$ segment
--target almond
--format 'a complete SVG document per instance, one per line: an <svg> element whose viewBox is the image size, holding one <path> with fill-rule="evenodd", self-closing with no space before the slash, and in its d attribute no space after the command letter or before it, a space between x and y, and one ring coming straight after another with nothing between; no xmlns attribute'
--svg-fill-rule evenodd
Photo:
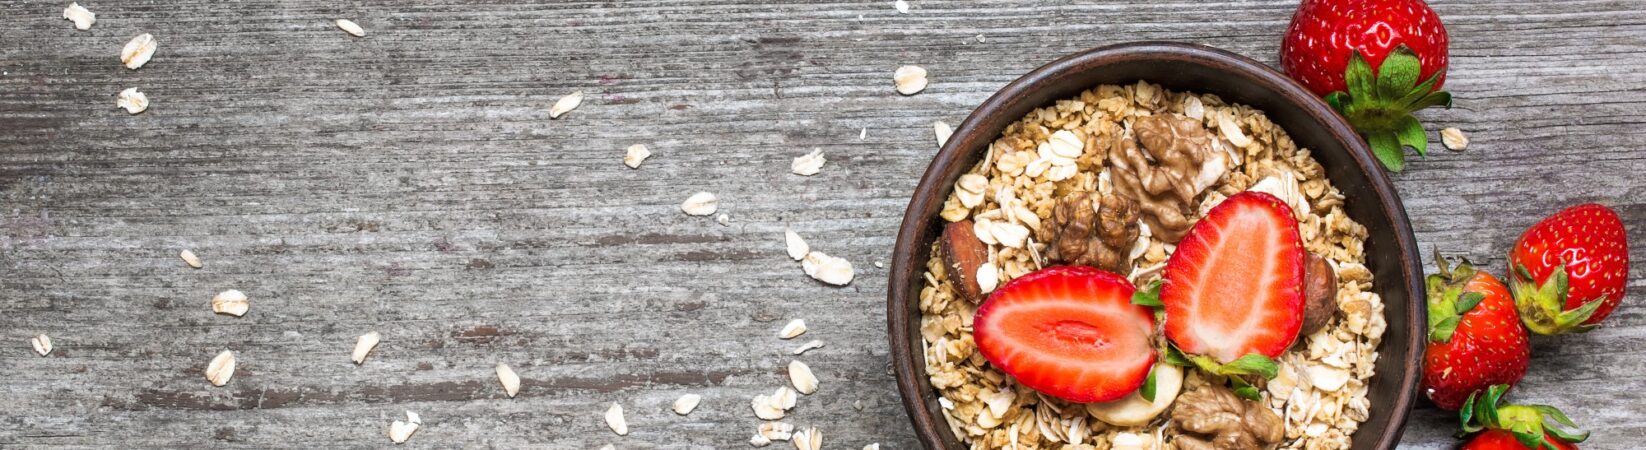
<svg viewBox="0 0 1646 450"><path fill-rule="evenodd" d="M1301 336L1308 336L1323 328L1338 311L1335 297L1338 289L1335 271L1325 259L1309 252L1306 256L1304 275L1305 307Z"/></svg>
<svg viewBox="0 0 1646 450"><path fill-rule="evenodd" d="M975 233L973 224L969 219L947 224L942 235L941 249L948 274L951 279L956 281L956 289L962 297L971 302L976 303L982 301L983 291L977 280L978 269L988 260L988 250Z"/></svg>

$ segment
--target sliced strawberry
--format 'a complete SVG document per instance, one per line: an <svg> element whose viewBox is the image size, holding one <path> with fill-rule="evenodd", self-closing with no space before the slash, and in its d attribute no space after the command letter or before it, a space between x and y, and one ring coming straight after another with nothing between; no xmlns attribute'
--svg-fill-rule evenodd
<svg viewBox="0 0 1646 450"><path fill-rule="evenodd" d="M1251 353L1276 358L1292 344L1301 328L1304 311L1303 275L1305 256L1297 224L1289 207L1275 196L1258 192L1242 192L1226 199L1193 226L1167 262L1160 298L1165 308L1165 334L1180 349L1188 354L1206 355L1225 365Z"/></svg>
<svg viewBox="0 0 1646 450"><path fill-rule="evenodd" d="M1026 386L1045 394L1076 402L1101 402L1119 399L1142 386L1157 356L1152 343L1154 320L1149 308L1129 303L1135 290L1125 277L1085 266L1060 266L1042 269L1015 279L993 292L977 311L974 322L974 338L980 351L987 360Z"/></svg>

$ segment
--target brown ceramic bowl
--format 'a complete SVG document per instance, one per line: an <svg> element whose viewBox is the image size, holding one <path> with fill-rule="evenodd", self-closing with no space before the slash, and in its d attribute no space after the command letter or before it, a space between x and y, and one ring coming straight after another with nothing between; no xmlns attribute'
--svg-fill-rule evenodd
<svg viewBox="0 0 1646 450"><path fill-rule="evenodd" d="M1353 436L1353 450L1391 449L1397 446L1417 391L1427 313L1423 306L1421 261L1403 206L1390 181L1366 145L1339 115L1288 77L1250 58L1205 46L1162 42L1140 42L1096 48L1070 55L1039 68L1010 83L978 107L957 129L923 175L905 214L895 248L888 292L889 337L899 390L917 436L927 449L966 449L945 424L924 367L918 298L931 245L941 232L940 208L959 176L979 161L985 150L1008 125L1033 110L1101 84L1124 84L1145 80L1172 90L1215 94L1227 100L1262 109L1271 120L1283 127L1300 147L1308 148L1325 169L1329 179L1345 196L1347 213L1370 230L1365 249L1377 292L1385 301L1388 326L1370 386L1371 416Z"/></svg>

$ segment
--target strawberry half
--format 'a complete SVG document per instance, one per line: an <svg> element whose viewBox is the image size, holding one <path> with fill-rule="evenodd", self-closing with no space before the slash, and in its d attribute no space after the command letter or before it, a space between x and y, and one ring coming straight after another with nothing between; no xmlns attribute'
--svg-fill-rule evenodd
<svg viewBox="0 0 1646 450"><path fill-rule="evenodd" d="M1615 211L1602 205L1590 203L1566 208L1532 226L1519 239L1510 254L1511 284L1521 319L1531 331L1546 335L1586 331L1598 325L1620 304L1624 296L1629 270L1629 259L1624 224Z"/></svg>
<svg viewBox="0 0 1646 450"><path fill-rule="evenodd" d="M974 338L979 350L988 361L1026 386L1048 395L1075 402L1101 402L1119 399L1141 387L1156 358L1153 342L1154 318L1149 308L1130 303L1135 289L1128 280L1119 275L1084 266L1060 266L1042 269L1015 279L993 292L977 311L974 322Z"/></svg>
<svg viewBox="0 0 1646 450"><path fill-rule="evenodd" d="M1253 353L1270 359L1281 355L1295 340L1301 327L1304 310L1303 276L1305 253L1293 213L1285 203L1270 194L1250 191L1233 195L1215 207L1191 228L1168 261L1159 298L1165 307L1165 335L1184 353L1206 356L1226 365Z"/></svg>

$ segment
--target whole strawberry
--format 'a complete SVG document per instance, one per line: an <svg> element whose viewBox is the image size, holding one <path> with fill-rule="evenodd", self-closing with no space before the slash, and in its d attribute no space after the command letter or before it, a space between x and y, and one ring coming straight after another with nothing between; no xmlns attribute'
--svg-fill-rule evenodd
<svg viewBox="0 0 1646 450"><path fill-rule="evenodd" d="M1375 154L1388 169L1397 172L1404 168L1404 147L1411 147L1420 155L1426 154L1427 135L1411 113L1432 106L1451 106L1451 95L1438 89L1444 84L1447 63L1448 36L1438 16L1423 0L1303 0L1293 17L1280 48L1280 61L1283 70L1313 92L1326 98L1367 140Z"/></svg>
<svg viewBox="0 0 1646 450"><path fill-rule="evenodd" d="M1585 441L1590 435L1587 431L1575 430L1576 424L1558 409L1547 405L1502 405L1502 397L1510 388L1506 385L1495 385L1469 397L1458 414L1462 428L1460 436L1480 432L1460 450L1578 450L1574 444Z"/></svg>
<svg viewBox="0 0 1646 450"><path fill-rule="evenodd" d="M1517 439L1514 433L1504 430L1492 429L1481 433L1472 438L1458 450L1539 450L1539 449L1527 446ZM1543 450L1579 450L1577 446L1571 443L1564 442L1546 435Z"/></svg>
<svg viewBox="0 0 1646 450"><path fill-rule="evenodd" d="M1467 261L1463 261L1454 269L1450 269L1446 260L1437 253L1436 260L1441 273L1429 276L1427 282L1429 333L1422 378L1424 392L1440 409L1451 411L1458 410L1474 392L1496 385L1514 385L1522 378L1528 367L1530 352L1528 334L1517 316L1515 305L1506 286L1491 274L1477 270Z"/></svg>
<svg viewBox="0 0 1646 450"><path fill-rule="evenodd" d="M1513 290L1522 321L1534 332L1546 335L1586 331L1598 325L1620 304L1624 296L1629 266L1625 227L1616 212L1604 206L1590 203L1564 209L1534 225L1522 234L1510 254Z"/></svg>

